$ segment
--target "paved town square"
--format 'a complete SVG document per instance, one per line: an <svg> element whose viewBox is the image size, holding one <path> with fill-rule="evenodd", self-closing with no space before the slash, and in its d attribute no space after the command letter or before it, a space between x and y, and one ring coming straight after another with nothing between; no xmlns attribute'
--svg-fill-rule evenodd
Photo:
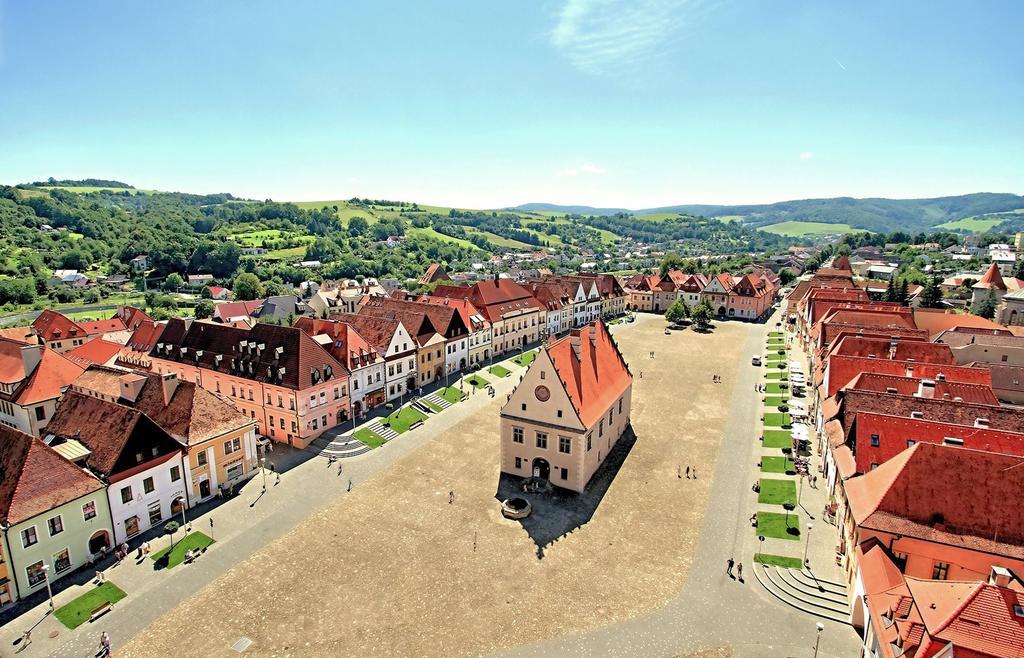
<svg viewBox="0 0 1024 658"><path fill-rule="evenodd" d="M722 322L707 336L689 330L665 335L663 319L642 315L634 326L620 325L615 335L635 377L633 423L637 440L590 522L553 543L539 560L532 541L517 522L502 519L494 496L497 479L497 410L517 375L498 383L498 395L454 425L306 520L256 554L238 556L237 566L140 632L122 652L135 657L174 653L183 632L190 632L199 655L226 655L240 638L251 639L251 655L319 654L324 655L480 655L622 622L655 610L678 595L692 569L717 459L730 463L733 446L747 450L754 430L750 425L740 434L726 432L734 400L750 400L749 356L764 332L764 326ZM696 472L696 479L679 478L679 466ZM325 468L316 461L303 467ZM699 642L685 649L701 650Z"/></svg>

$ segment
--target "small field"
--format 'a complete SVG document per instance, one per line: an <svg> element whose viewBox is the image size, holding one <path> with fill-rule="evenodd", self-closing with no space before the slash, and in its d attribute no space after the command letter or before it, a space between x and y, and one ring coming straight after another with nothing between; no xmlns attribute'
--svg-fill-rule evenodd
<svg viewBox="0 0 1024 658"><path fill-rule="evenodd" d="M787 515L783 513L757 511L757 534L761 536L798 541L800 537L800 528L799 515L794 512Z"/></svg>
<svg viewBox="0 0 1024 658"><path fill-rule="evenodd" d="M168 555L165 569L171 569L180 564L184 561L186 552L190 550L203 550L214 543L213 539L201 532L195 531L188 534L179 540L174 544L173 548L169 547L155 553L152 558L158 565L164 557ZM180 532L184 532L183 528Z"/></svg>
<svg viewBox="0 0 1024 658"><path fill-rule="evenodd" d="M769 396L765 398L765 407L774 409L789 400L784 396Z"/></svg>
<svg viewBox="0 0 1024 658"><path fill-rule="evenodd" d="M789 237L834 235L867 231L863 229L856 229L847 224L797 221L788 221L759 227L763 231Z"/></svg>
<svg viewBox="0 0 1024 658"><path fill-rule="evenodd" d="M766 473L789 474L795 473L795 465L792 460L785 456L781 457L773 456L763 456L761 459L761 471Z"/></svg>
<svg viewBox="0 0 1024 658"><path fill-rule="evenodd" d="M529 366L536 358L536 350L531 350L520 355L514 358L513 362L520 366L525 367Z"/></svg>
<svg viewBox="0 0 1024 658"><path fill-rule="evenodd" d="M378 435L367 428L360 428L353 433L354 438L373 450L383 445L386 441L384 438Z"/></svg>
<svg viewBox="0 0 1024 658"><path fill-rule="evenodd" d="M760 490L758 498L758 502L764 504L782 505L785 503L791 503L795 506L797 502L797 493L795 483L791 480L760 479Z"/></svg>
<svg viewBox="0 0 1024 658"><path fill-rule="evenodd" d="M426 420L426 416L418 410L410 406L407 406L400 409L388 416L385 424L393 430L401 434L410 430L412 426Z"/></svg>
<svg viewBox="0 0 1024 658"><path fill-rule="evenodd" d="M54 613L55 617L65 626L69 629L74 629L89 620L93 611L106 602L112 604L123 599L127 596L125 592L111 582L105 582L57 609Z"/></svg>
<svg viewBox="0 0 1024 658"><path fill-rule="evenodd" d="M804 566L799 558L788 557L768 554L756 553L754 556L754 561L771 566L776 566L791 569L800 569Z"/></svg>
<svg viewBox="0 0 1024 658"><path fill-rule="evenodd" d="M496 364L488 369L489 372L497 377L501 378L506 377L511 374L511 371L504 367L499 364Z"/></svg>
<svg viewBox="0 0 1024 658"><path fill-rule="evenodd" d="M786 427L792 425L792 419L788 413L773 413L764 413L764 425L767 427Z"/></svg>
<svg viewBox="0 0 1024 658"><path fill-rule="evenodd" d="M764 435L763 448L792 448L792 437L790 432L786 430L765 430Z"/></svg>
<svg viewBox="0 0 1024 658"><path fill-rule="evenodd" d="M466 378L464 381L468 384L478 389L483 389L487 387L490 382L478 374L475 374L470 377Z"/></svg>
<svg viewBox="0 0 1024 658"><path fill-rule="evenodd" d="M439 396L453 404L460 402L462 399L462 393L457 387L448 387L438 392Z"/></svg>
<svg viewBox="0 0 1024 658"><path fill-rule="evenodd" d="M946 222L935 226L934 228L939 229L968 231L974 233L983 233L992 229L1002 223L1005 220L996 218L970 217Z"/></svg>

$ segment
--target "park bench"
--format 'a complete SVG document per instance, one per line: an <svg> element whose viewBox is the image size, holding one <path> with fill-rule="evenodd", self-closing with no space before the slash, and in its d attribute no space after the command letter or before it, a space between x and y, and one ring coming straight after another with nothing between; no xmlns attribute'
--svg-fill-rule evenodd
<svg viewBox="0 0 1024 658"><path fill-rule="evenodd" d="M112 609L112 604L109 602L103 602L91 611L89 621L90 623L101 617Z"/></svg>

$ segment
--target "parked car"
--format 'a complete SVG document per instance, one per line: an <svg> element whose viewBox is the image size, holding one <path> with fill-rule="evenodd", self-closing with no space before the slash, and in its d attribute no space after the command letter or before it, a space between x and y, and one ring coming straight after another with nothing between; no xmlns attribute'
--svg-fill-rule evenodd
<svg viewBox="0 0 1024 658"><path fill-rule="evenodd" d="M761 356L759 355L756 355L752 356L751 362L753 366L761 366L762 364Z"/></svg>

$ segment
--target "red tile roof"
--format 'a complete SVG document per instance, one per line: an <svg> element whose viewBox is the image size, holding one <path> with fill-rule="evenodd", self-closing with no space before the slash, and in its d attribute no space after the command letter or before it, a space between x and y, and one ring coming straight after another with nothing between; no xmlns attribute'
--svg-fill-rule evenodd
<svg viewBox="0 0 1024 658"><path fill-rule="evenodd" d="M166 326L166 322L158 322L147 320L141 322L136 328L128 341L126 346L132 350L139 352L149 352L158 341Z"/></svg>
<svg viewBox="0 0 1024 658"><path fill-rule="evenodd" d="M955 312L947 310L940 310L917 308L914 313L914 320L917 327L926 331L930 337L934 337L943 332L954 328L963 327L986 329L1005 332L1006 328L992 321L973 314Z"/></svg>
<svg viewBox="0 0 1024 658"><path fill-rule="evenodd" d="M1024 558L1024 517L1016 506L1005 502L1017 499L1024 485L1024 459L1016 456L924 443L919 443L863 475L847 480L844 484L851 514L860 527L996 554Z"/></svg>
<svg viewBox="0 0 1024 658"><path fill-rule="evenodd" d="M96 338L65 353L67 358L84 367L93 364L105 364L111 361L124 347L120 344L105 340L101 338Z"/></svg>
<svg viewBox="0 0 1024 658"><path fill-rule="evenodd" d="M254 300L230 302L223 302L215 305L214 314L214 318L221 321L228 321L235 318L244 318L252 316L266 301L262 299Z"/></svg>
<svg viewBox="0 0 1024 658"><path fill-rule="evenodd" d="M7 399L24 406L60 397L62 387L68 385L81 374L83 367L76 364L54 351L41 345L30 346L8 339L0 339L0 382L18 385L11 395L0 395L0 398ZM39 352L39 361L26 376L25 371L25 361L22 354L23 349L35 350Z"/></svg>
<svg viewBox="0 0 1024 658"><path fill-rule="evenodd" d="M932 656L951 645L954 651L948 655L1002 658L1024 655L1024 619L1015 613L1015 606L1024 606L1024 596L1017 582L1014 587L1000 587L984 582L961 582L935 581L907 578L906 583L922 620L926 634L922 636L920 656Z"/></svg>
<svg viewBox="0 0 1024 658"><path fill-rule="evenodd" d="M829 357L823 379L825 385L824 397L830 397L846 386L862 373L880 374L927 379L938 379L941 375L946 381L968 383L985 386L991 386L991 371L986 368L980 368L913 361L838 355Z"/></svg>
<svg viewBox="0 0 1024 658"><path fill-rule="evenodd" d="M492 323L502 320L505 315L532 311L545 311L544 307L521 285L509 279L489 279L477 282L473 287L438 285L432 294L436 297L449 297L467 299Z"/></svg>
<svg viewBox="0 0 1024 658"><path fill-rule="evenodd" d="M577 414L586 427L592 427L607 410L632 384L632 376L616 344L601 320L582 328L572 330L569 335L548 344L544 347L550 357Z"/></svg>
<svg viewBox="0 0 1024 658"><path fill-rule="evenodd" d="M82 327L62 314L46 308L32 323L33 330L46 341L62 340L73 337L84 337L88 334Z"/></svg>
<svg viewBox="0 0 1024 658"><path fill-rule="evenodd" d="M893 393L905 396L909 395L928 394L935 398L950 400L961 400L977 404L999 406L999 401L989 385L949 381L941 381L929 380L922 377L911 377L867 372L859 374L845 388ZM926 386L925 382L933 383L934 387Z"/></svg>
<svg viewBox="0 0 1024 658"><path fill-rule="evenodd" d="M112 318L103 320L81 321L78 323L90 336L100 334L123 331L127 330L125 323L117 316Z"/></svg>
<svg viewBox="0 0 1024 658"><path fill-rule="evenodd" d="M432 263L426 270L419 280L420 285L427 285L439 281L450 280L450 277L441 264L437 263Z"/></svg>
<svg viewBox="0 0 1024 658"><path fill-rule="evenodd" d="M1007 290L1007 286L1002 277L997 263L992 262L985 274L973 287L984 288L993 288L1005 291Z"/></svg>
<svg viewBox="0 0 1024 658"><path fill-rule="evenodd" d="M39 344L38 337L30 326L17 327L0 328L0 338L5 338L27 344Z"/></svg>
<svg viewBox="0 0 1024 658"><path fill-rule="evenodd" d="M353 326L361 336L382 355L386 353L399 326L404 326L398 319L366 315L332 313L330 319ZM414 350L416 345L410 345L408 351Z"/></svg>
<svg viewBox="0 0 1024 658"><path fill-rule="evenodd" d="M362 336L351 323L302 317L296 321L295 327L314 337L319 335L328 336L332 341L324 346L335 358L344 363L352 370L367 366L382 360L382 353Z"/></svg>
<svg viewBox="0 0 1024 658"><path fill-rule="evenodd" d="M137 329L141 323L153 320L142 309L131 306L120 306L117 311L117 315L125 325L127 329L133 331Z"/></svg>
<svg viewBox="0 0 1024 658"><path fill-rule="evenodd" d="M40 440L6 426L0 425L0 523L7 525L17 524L93 492L102 490L103 486L100 481L63 457Z"/></svg>
<svg viewBox="0 0 1024 658"><path fill-rule="evenodd" d="M1024 411L1014 407L981 405L964 402L957 403L945 400L905 396L862 390L847 389L843 392L841 404L844 429L848 434L857 414L864 412L877 413L906 418L910 418L912 413L917 412L923 420L973 427L979 418L988 420L988 427L992 429L1018 433L1024 433Z"/></svg>
<svg viewBox="0 0 1024 658"><path fill-rule="evenodd" d="M384 297L369 298L359 313L377 314L381 312L385 314L394 313L398 317L403 317L407 315L426 316L435 331L447 339L451 339L468 335L469 331L457 309L449 305L430 304L418 301L406 301Z"/></svg>
<svg viewBox="0 0 1024 658"><path fill-rule="evenodd" d="M440 297L433 295L424 295L419 298L419 301L430 304L448 306L456 309L460 315L465 325L471 328L473 332L482 330L489 326L489 323L483 315L468 299L450 298Z"/></svg>

